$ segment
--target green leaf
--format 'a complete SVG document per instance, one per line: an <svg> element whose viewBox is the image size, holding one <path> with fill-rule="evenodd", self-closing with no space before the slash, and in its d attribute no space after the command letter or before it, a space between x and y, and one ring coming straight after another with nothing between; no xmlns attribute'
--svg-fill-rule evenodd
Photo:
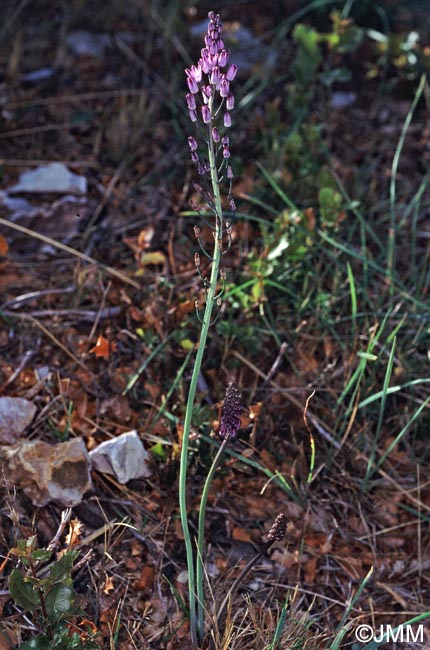
<svg viewBox="0 0 430 650"><path fill-rule="evenodd" d="M298 46L296 57L291 67L293 73L297 81L301 84L307 84L312 80L317 69L321 61L322 57L319 45L320 38L318 32L311 28L302 24L297 24L293 33L293 37Z"/></svg>
<svg viewBox="0 0 430 650"><path fill-rule="evenodd" d="M364 351L358 351L357 354L357 356L363 359L371 361L376 361L378 360L378 356L372 353Z"/></svg>
<svg viewBox="0 0 430 650"><path fill-rule="evenodd" d="M49 560L53 552L45 549L36 549L32 554L33 559L37 561L40 561L44 562Z"/></svg>
<svg viewBox="0 0 430 650"><path fill-rule="evenodd" d="M73 564L76 559L78 555L78 551L68 551L56 562L52 566L50 571L50 575L57 581L62 582L68 578L70 579Z"/></svg>
<svg viewBox="0 0 430 650"><path fill-rule="evenodd" d="M341 194L330 187L322 187L319 192L319 199L321 218L324 223L335 225L337 222L342 209L343 200Z"/></svg>
<svg viewBox="0 0 430 650"><path fill-rule="evenodd" d="M150 449L150 451L154 456L154 457L162 461L165 461L167 457L167 453L164 446L161 442L154 444Z"/></svg>
<svg viewBox="0 0 430 650"><path fill-rule="evenodd" d="M25 642L19 646L19 650L50 650L51 646L50 641L44 636L37 636Z"/></svg>
<svg viewBox="0 0 430 650"><path fill-rule="evenodd" d="M49 592L46 597L46 608L48 616L51 620L57 620L61 618L63 614L71 613L73 609L76 593L72 585L56 584Z"/></svg>
<svg viewBox="0 0 430 650"><path fill-rule="evenodd" d="M40 600L38 595L31 584L26 580L18 569L14 569L9 578L9 589L12 597L17 605L28 611L32 612L40 606Z"/></svg>

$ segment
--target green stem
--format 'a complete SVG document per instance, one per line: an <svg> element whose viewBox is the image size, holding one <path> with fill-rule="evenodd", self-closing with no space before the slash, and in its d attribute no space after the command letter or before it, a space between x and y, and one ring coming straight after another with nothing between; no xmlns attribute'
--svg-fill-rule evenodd
<svg viewBox="0 0 430 650"><path fill-rule="evenodd" d="M210 486L215 472L218 466L221 457L229 440L228 438L224 438L213 461L206 478L201 497L200 504L198 523L197 557L196 562L196 577L197 597L198 619L198 627L200 638L203 638L204 628L204 597L203 574L204 535L205 531L205 523L206 509Z"/></svg>
<svg viewBox="0 0 430 650"><path fill-rule="evenodd" d="M188 394L184 424L179 475L179 499L181 522L186 550L189 588L190 627L192 644L194 648L198 648L198 636L202 637L203 629L197 629L196 610L196 598L193 548L188 519L186 493L189 441L198 378L200 373L209 329L211 323L214 300L216 294L221 256L222 228L223 217L221 199L216 162L215 147L212 136L212 123L208 123L207 130L209 163L211 172L211 180L216 214L215 218L214 247L210 279L206 297L206 301L199 342ZM199 603L199 608L205 606L203 602ZM208 108L212 109L211 102Z"/></svg>

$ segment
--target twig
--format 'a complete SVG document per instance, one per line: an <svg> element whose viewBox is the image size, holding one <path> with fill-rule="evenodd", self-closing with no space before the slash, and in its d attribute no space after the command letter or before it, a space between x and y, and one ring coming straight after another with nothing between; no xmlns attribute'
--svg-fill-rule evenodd
<svg viewBox="0 0 430 650"><path fill-rule="evenodd" d="M54 247L64 251L88 263L96 265L103 269L107 273L119 279L125 283L130 285L137 289L140 289L140 284L123 273L98 261L93 258L47 236L2 218L0 218L0 225L14 229L36 239L38 239Z"/></svg>
<svg viewBox="0 0 430 650"><path fill-rule="evenodd" d="M18 312L13 312L6 310L2 310L1 314L8 317L17 318L26 318L30 317L37 318L65 317L90 322L94 322L96 318L101 319L110 318L116 316L121 313L123 307L117 306L111 306L98 311L92 310L67 309L53 310L41 310L29 312L22 314Z"/></svg>
<svg viewBox="0 0 430 650"><path fill-rule="evenodd" d="M60 524L56 533L52 540L51 540L47 546L47 550L54 551L59 545L61 540L60 539L63 534L65 528L71 518L72 512L71 507L61 512L61 519Z"/></svg>

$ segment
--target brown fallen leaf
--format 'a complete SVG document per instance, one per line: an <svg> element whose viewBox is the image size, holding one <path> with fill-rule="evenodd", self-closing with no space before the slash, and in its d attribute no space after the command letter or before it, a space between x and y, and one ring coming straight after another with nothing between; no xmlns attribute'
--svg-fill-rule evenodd
<svg viewBox="0 0 430 650"><path fill-rule="evenodd" d="M115 352L117 345L115 341L110 341L101 335L99 335L95 346L89 350L90 353L94 353L96 357L109 358L112 352Z"/></svg>

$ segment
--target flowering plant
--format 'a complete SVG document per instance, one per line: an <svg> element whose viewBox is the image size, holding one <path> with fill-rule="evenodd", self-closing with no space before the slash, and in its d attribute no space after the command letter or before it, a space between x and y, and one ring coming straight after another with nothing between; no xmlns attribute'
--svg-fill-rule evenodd
<svg viewBox="0 0 430 650"><path fill-rule="evenodd" d="M194 554L188 521L186 492L189 439L197 385L214 305L220 298L217 288L221 272L220 265L223 252L223 240L226 234L229 246L231 231L230 221L225 223L221 182L228 181L227 202L230 216L235 213L235 205L231 193L233 173L230 163L230 142L226 132L232 124L231 113L234 107L234 97L231 91L231 83L237 74L237 66L229 63L229 51L225 49L222 37L222 26L219 15L211 11L204 46L198 62L185 70L188 89L186 104L191 122L197 127L196 137L189 135L188 142L192 161L196 167L200 182L194 182L194 189L200 196L213 215L212 227L214 236L213 252L206 251L200 240L200 229L196 227L195 232L203 252L211 261L210 278L203 280L206 294L206 302L201 323L200 337L189 388L182 441L179 482L179 497L181 521L186 549L189 585L190 622L192 642L196 648L203 635L204 609L203 569L202 563L204 538L204 517L209 485L221 453L230 437L236 433L240 425L239 406L235 406L233 418L220 423L224 439L206 480L200 508L196 572L194 568ZM230 391L226 397L226 413L230 413L228 403L237 390L230 385ZM190 204L199 215L200 209L194 199ZM196 253L195 262L200 274L200 256Z"/></svg>

